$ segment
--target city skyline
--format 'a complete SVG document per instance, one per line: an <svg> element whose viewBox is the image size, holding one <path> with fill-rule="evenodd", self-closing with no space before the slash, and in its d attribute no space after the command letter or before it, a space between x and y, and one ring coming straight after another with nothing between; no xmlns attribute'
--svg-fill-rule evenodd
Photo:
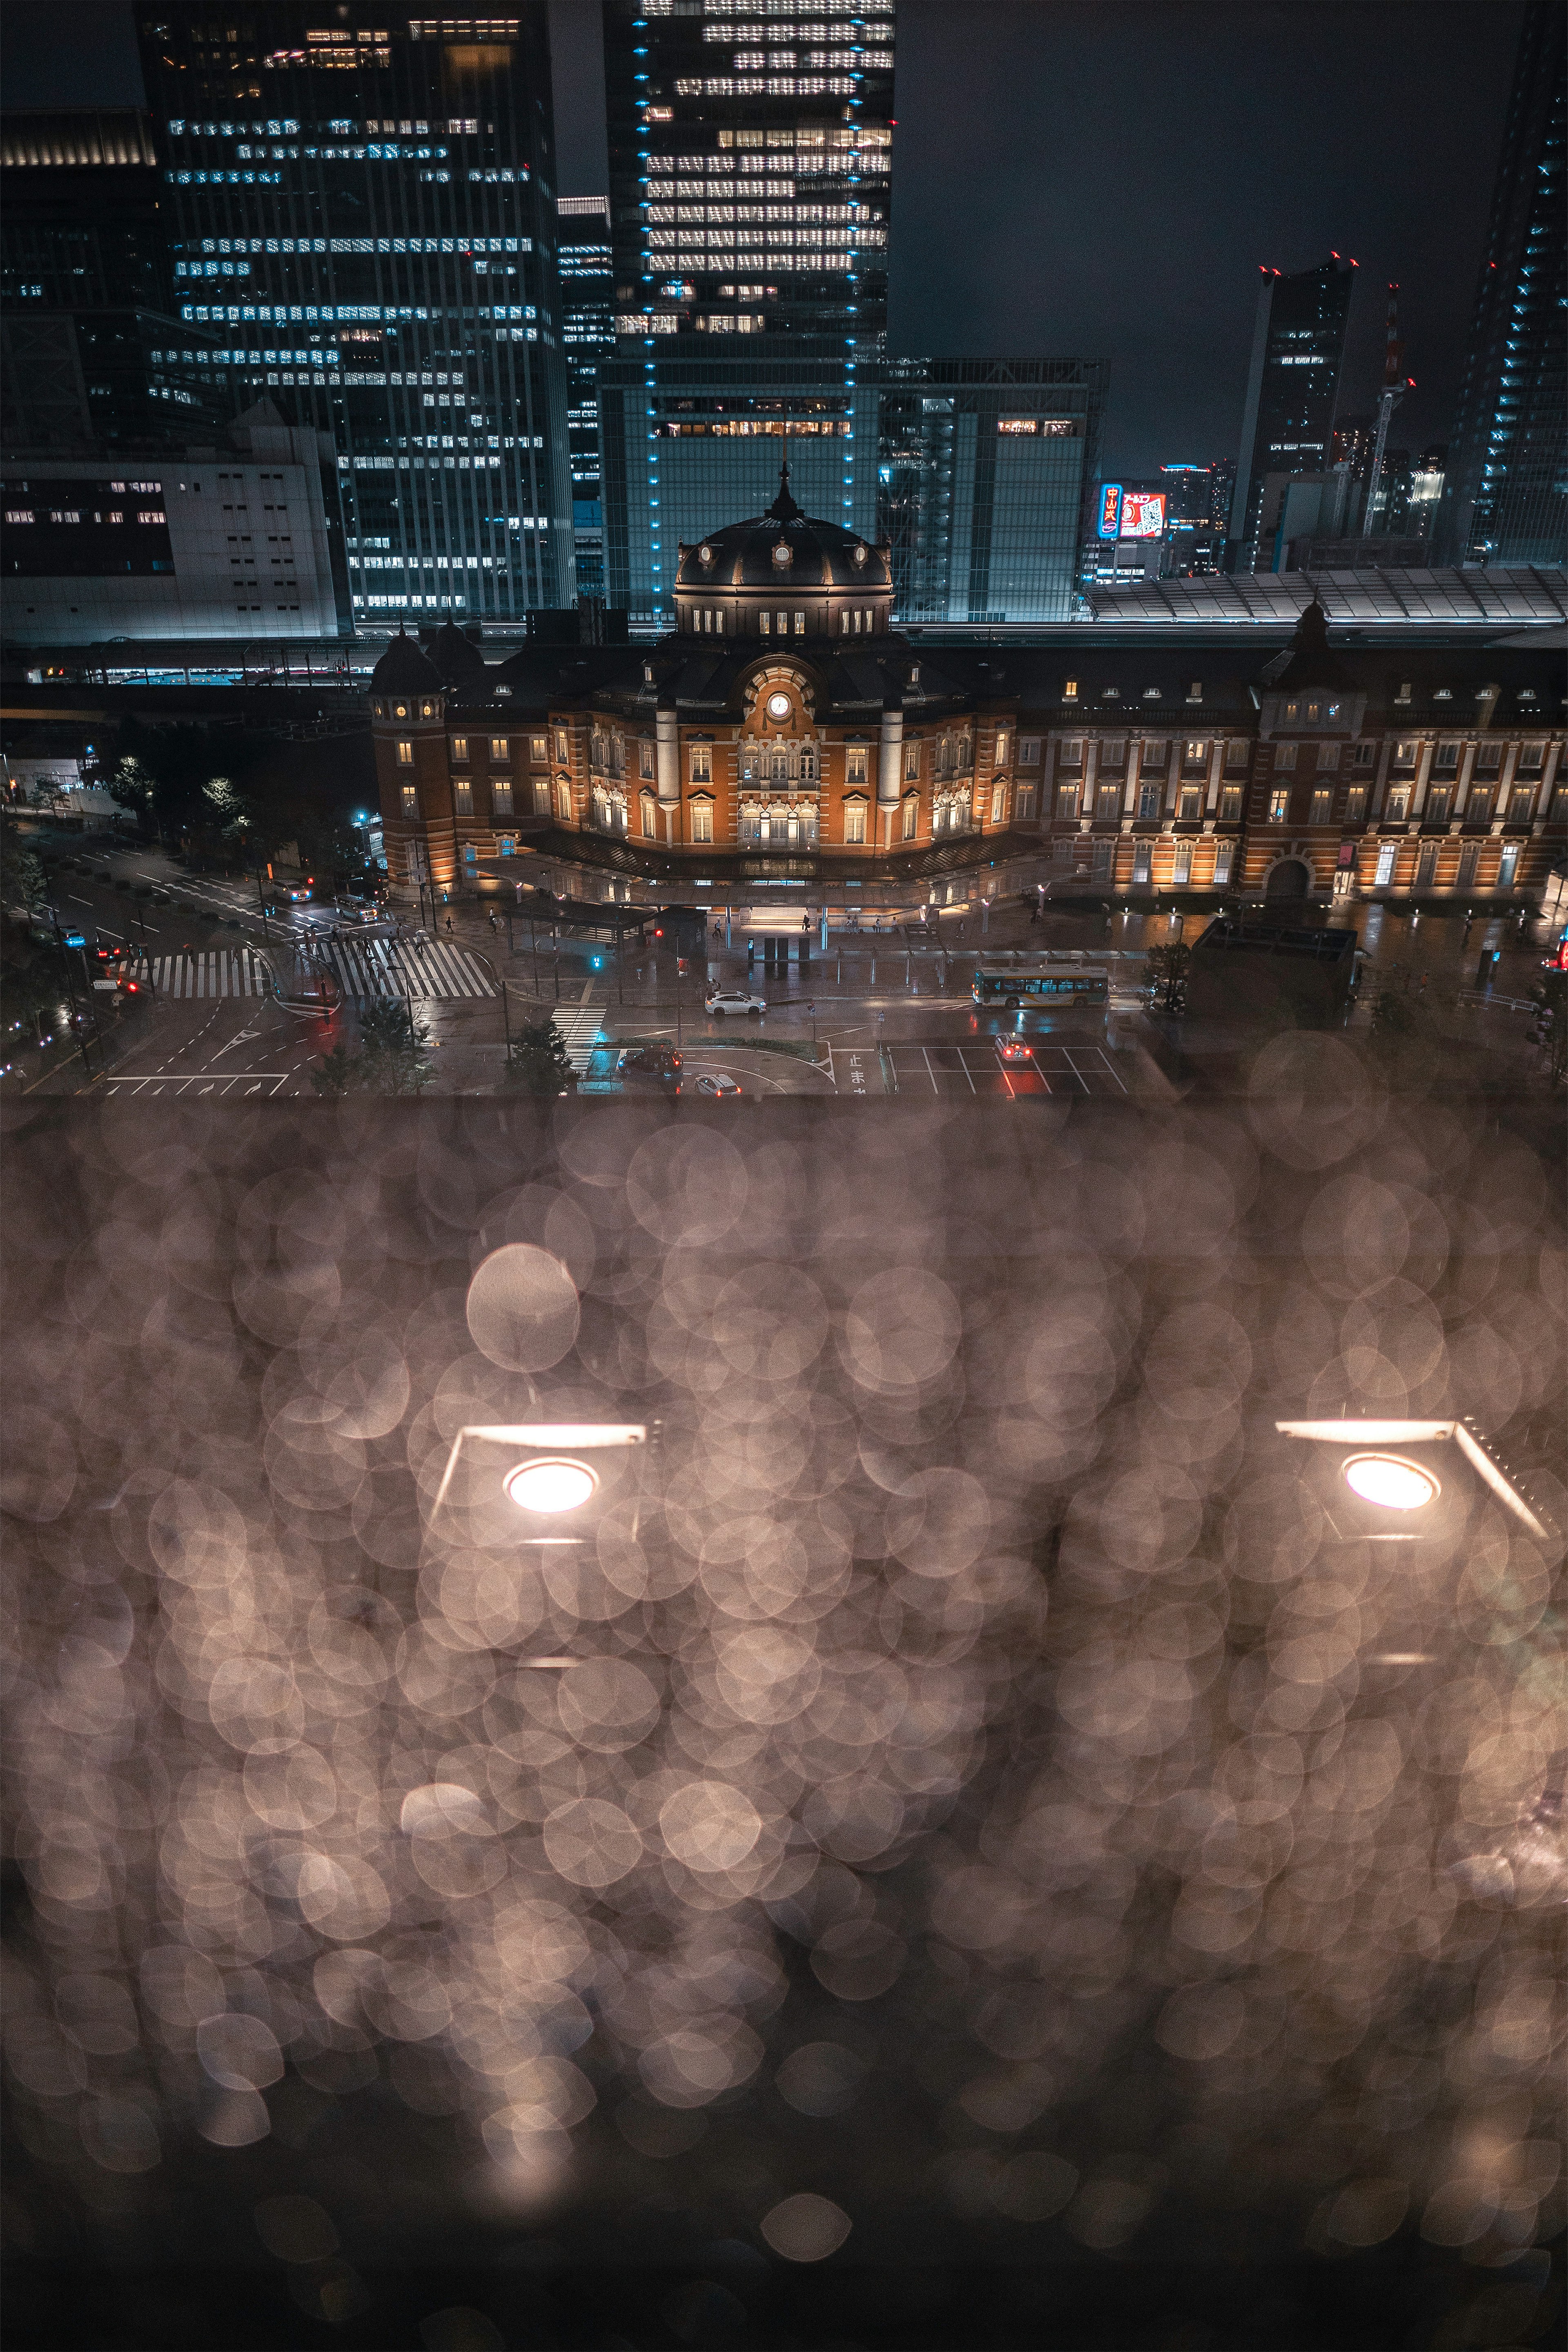
<svg viewBox="0 0 1568 2352"><path fill-rule="evenodd" d="M995 5L964 10L963 40L950 35L954 13L928 0L901 0L889 342L893 353L1083 355L1110 363L1103 469L1113 475L1235 456L1240 434L1258 268L1301 270L1331 248L1356 257L1369 288L1400 279L1409 368L1417 382L1400 419L1412 445L1445 438L1452 428L1522 13L1521 0L1480 12L1468 6L1211 5L1202 43L1174 30L1170 12L1131 0L1095 11ZM6 31L11 105L140 102L130 0L83 0L72 48L60 51L54 16L32 0L13 0ZM561 195L603 193L607 188L598 0L553 0L550 10ZM1371 404L1381 359L1381 305L1363 295L1351 310L1342 398L1352 408ZM1370 128L1360 93L1370 86L1402 89L1396 118ZM1149 222L1168 224L1169 248L1149 268Z"/></svg>

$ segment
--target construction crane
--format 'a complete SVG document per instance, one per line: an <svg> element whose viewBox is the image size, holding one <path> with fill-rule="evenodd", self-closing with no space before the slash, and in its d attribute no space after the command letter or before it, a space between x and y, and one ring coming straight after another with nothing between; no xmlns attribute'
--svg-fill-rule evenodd
<svg viewBox="0 0 1568 2352"><path fill-rule="evenodd" d="M1373 505L1384 466L1389 427L1394 408L1406 389L1415 389L1415 380L1402 375L1403 346L1398 334L1398 284L1391 282L1387 288L1388 299L1385 315L1385 362L1377 415L1377 422L1362 520L1361 536L1363 541L1372 534Z"/></svg>

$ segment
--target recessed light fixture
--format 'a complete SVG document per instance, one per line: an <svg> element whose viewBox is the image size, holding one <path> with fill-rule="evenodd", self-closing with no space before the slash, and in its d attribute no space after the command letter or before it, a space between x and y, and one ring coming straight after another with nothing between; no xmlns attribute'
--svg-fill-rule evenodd
<svg viewBox="0 0 1568 2352"><path fill-rule="evenodd" d="M590 1498L599 1484L595 1473L584 1463L564 1459L545 1457L521 1463L508 1474L503 1483L508 1496L518 1508L533 1513L551 1515L576 1509Z"/></svg>
<svg viewBox="0 0 1568 2352"><path fill-rule="evenodd" d="M570 1423L466 1425L455 1438L432 1507L437 1512L445 1503L466 1442L507 1446L514 1451L513 1463L500 1476L500 1492L521 1511L547 1517L578 1510L604 1489L604 1499L612 1500L630 1455L647 1443L647 1425ZM533 1449L523 1460L514 1459L519 1446Z"/></svg>
<svg viewBox="0 0 1568 2352"><path fill-rule="evenodd" d="M1346 1449L1343 1474L1354 1492L1375 1506L1398 1510L1416 1509L1434 1499L1439 1490L1436 1475L1423 1465L1376 1449L1391 1446L1422 1446L1451 1442L1484 1483L1534 1537L1550 1541L1556 1531L1540 1514L1486 1441L1468 1420L1342 1420L1279 1421L1275 1425L1280 1434ZM1418 1492L1415 1481L1431 1491ZM1371 1484L1358 1483L1363 1475Z"/></svg>
<svg viewBox="0 0 1568 2352"><path fill-rule="evenodd" d="M1349 1487L1363 1499L1383 1508L1402 1511L1421 1508L1435 1499L1440 1490L1436 1479L1418 1465L1394 1454L1364 1454L1352 1456L1343 1465L1342 1474Z"/></svg>

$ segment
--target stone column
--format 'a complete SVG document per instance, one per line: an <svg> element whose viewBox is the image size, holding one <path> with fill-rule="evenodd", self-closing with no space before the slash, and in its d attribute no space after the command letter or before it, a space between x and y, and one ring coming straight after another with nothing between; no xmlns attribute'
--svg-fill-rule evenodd
<svg viewBox="0 0 1568 2352"><path fill-rule="evenodd" d="M658 797L668 843L673 843L680 799L679 752L677 714L673 702L667 707L661 703L656 712L656 760Z"/></svg>
<svg viewBox="0 0 1568 2352"><path fill-rule="evenodd" d="M1494 831L1501 830L1511 797L1513 778L1517 768L1521 744L1516 740L1505 746L1503 763L1497 788L1497 797L1494 806Z"/></svg>
<svg viewBox="0 0 1568 2352"><path fill-rule="evenodd" d="M1210 821L1209 830L1216 813L1226 747L1224 740L1217 737L1211 742L1205 806L1205 815Z"/></svg>
<svg viewBox="0 0 1568 2352"><path fill-rule="evenodd" d="M1435 753L1435 739L1426 738L1420 744L1411 812L1413 819L1419 821L1424 809L1429 775Z"/></svg>
<svg viewBox="0 0 1568 2352"><path fill-rule="evenodd" d="M1463 745L1454 806L1455 819L1461 818L1467 805L1478 745L1473 740Z"/></svg>
<svg viewBox="0 0 1568 2352"><path fill-rule="evenodd" d="M1092 819L1098 785L1098 762L1100 746L1099 737L1086 740L1079 813L1080 830Z"/></svg>
<svg viewBox="0 0 1568 2352"><path fill-rule="evenodd" d="M1385 733L1381 741L1372 798L1371 817L1375 824L1381 817L1385 790L1393 751L1394 737Z"/></svg>
<svg viewBox="0 0 1568 2352"><path fill-rule="evenodd" d="M894 691L890 691L882 710L878 774L877 799L878 814L882 832L881 848L885 854L890 847L893 814L900 804L902 782L903 718L901 693L895 701Z"/></svg>

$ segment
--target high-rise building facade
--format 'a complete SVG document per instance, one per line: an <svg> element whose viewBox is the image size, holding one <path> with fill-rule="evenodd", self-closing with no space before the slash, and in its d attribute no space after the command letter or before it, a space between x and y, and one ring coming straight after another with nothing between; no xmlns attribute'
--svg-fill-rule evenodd
<svg viewBox="0 0 1568 2352"><path fill-rule="evenodd" d="M1320 268L1288 275L1268 268L1262 272L1229 529L1226 566L1234 572L1269 568L1273 550L1259 540L1266 480L1270 474L1320 474L1329 461L1355 264L1332 256Z"/></svg>
<svg viewBox="0 0 1568 2352"><path fill-rule="evenodd" d="M172 279L159 202L161 185L149 118L134 109L8 112L0 124L0 427L9 451L102 453L181 446L193 438L224 438L237 406L228 372L216 361L217 337L184 332L172 314Z"/></svg>
<svg viewBox="0 0 1568 2352"><path fill-rule="evenodd" d="M669 617L679 540L699 538L722 517L763 508L784 441L802 502L868 537L877 528L877 413L861 379L884 355L893 98L893 0L826 0L810 9L742 6L739 0L605 0L605 20L616 359L602 372L606 594L645 622Z"/></svg>
<svg viewBox="0 0 1568 2352"><path fill-rule="evenodd" d="M559 263L563 330L568 373L568 431L578 593L583 596L605 596L603 512L601 499L597 367L614 354L613 275L607 197L584 196L559 199Z"/></svg>
<svg viewBox="0 0 1568 2352"><path fill-rule="evenodd" d="M6 635L16 643L42 646L110 640L242 637L250 640L335 637L349 633L349 612L333 448L325 435L289 426L264 398L208 445L107 462L105 457L6 456L2 479L5 530L0 559Z"/></svg>
<svg viewBox="0 0 1568 2352"><path fill-rule="evenodd" d="M805 507L889 549L899 613L909 620L1068 619L1097 450L1105 371L1096 362L887 357L887 273L894 123L895 0L605 0L616 356L600 368L606 596L645 625L669 619L679 553L729 517L763 512L787 454L794 492Z"/></svg>
<svg viewBox="0 0 1568 2352"><path fill-rule="evenodd" d="M360 626L441 613L466 622L512 621L528 606L567 604L575 593L564 357L556 288L554 169L545 0L515 0L506 15L446 19L349 0L324 9L297 0L243 0L223 14L140 10L138 26L182 320L223 333L222 352L251 398L268 390L299 426L330 434L336 448L355 620Z"/></svg>
<svg viewBox="0 0 1568 2352"><path fill-rule="evenodd" d="M605 19L612 221L618 334L695 341L702 353L713 352L712 336L746 335L791 343L828 341L837 352L865 341L879 351L886 322L886 263L892 112L894 0L821 0L808 7L752 6L748 0L605 0Z"/></svg>
<svg viewBox="0 0 1568 2352"><path fill-rule="evenodd" d="M75 111L17 110L0 118L0 302L6 310L77 310L132 305L157 312L170 308L172 282L159 209L160 181L150 121L142 111L128 108Z"/></svg>
<svg viewBox="0 0 1568 2352"><path fill-rule="evenodd" d="M1091 360L891 359L880 370L877 398L879 446L877 539L889 550L895 607L901 622L1069 621L1075 609L1075 577L1097 473L1106 370Z"/></svg>
<svg viewBox="0 0 1568 2352"><path fill-rule="evenodd" d="M1493 197L1455 427L1435 534L1439 561L1510 566L1562 564L1568 557L1568 195L1564 184L1568 31L1556 0L1531 0L1525 16Z"/></svg>

